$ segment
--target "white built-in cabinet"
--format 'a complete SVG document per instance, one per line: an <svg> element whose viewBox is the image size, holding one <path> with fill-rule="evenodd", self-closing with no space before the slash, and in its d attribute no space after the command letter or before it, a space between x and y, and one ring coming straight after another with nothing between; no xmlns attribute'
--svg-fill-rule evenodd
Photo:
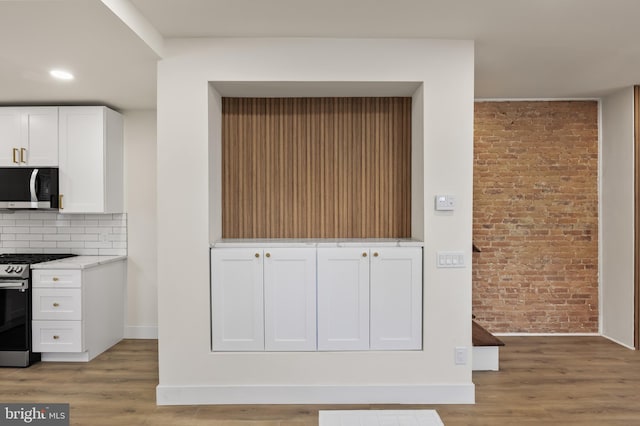
<svg viewBox="0 0 640 426"><path fill-rule="evenodd" d="M261 248L251 249L237 248L211 250L212 308L212 349L218 351L307 351L316 349L316 332L315 328L316 306L315 280L316 270L315 249Z"/></svg>
<svg viewBox="0 0 640 426"><path fill-rule="evenodd" d="M58 167L58 107L0 107L0 167Z"/></svg>
<svg viewBox="0 0 640 426"><path fill-rule="evenodd" d="M368 249L356 248L318 248L317 255L318 270L317 281L318 305L318 350L369 350L369 281L370 273Z"/></svg>
<svg viewBox="0 0 640 426"><path fill-rule="evenodd" d="M108 108L98 106L94 107L59 107L59 175L60 211L64 213L118 213L123 211L123 120L120 114Z"/></svg>
<svg viewBox="0 0 640 426"><path fill-rule="evenodd" d="M215 248L211 249L212 349L216 351L306 351L389 350L418 350L422 348L422 247L354 247L280 248Z"/></svg>

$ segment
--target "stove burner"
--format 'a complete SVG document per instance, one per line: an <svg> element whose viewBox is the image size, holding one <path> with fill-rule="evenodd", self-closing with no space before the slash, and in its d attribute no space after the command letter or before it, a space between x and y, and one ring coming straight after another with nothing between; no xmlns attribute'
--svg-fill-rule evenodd
<svg viewBox="0 0 640 426"><path fill-rule="evenodd" d="M5 265L9 264L13 265L22 264L33 264L66 258L76 256L72 254L46 254L38 253L16 254L10 253L12 254L0 254L0 265Z"/></svg>

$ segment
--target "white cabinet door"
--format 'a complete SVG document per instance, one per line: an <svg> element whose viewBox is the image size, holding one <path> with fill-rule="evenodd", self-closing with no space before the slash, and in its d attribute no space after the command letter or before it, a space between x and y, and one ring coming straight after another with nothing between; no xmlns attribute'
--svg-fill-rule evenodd
<svg viewBox="0 0 640 426"><path fill-rule="evenodd" d="M219 248L211 250L212 351L264 351L263 270L263 262L262 249Z"/></svg>
<svg viewBox="0 0 640 426"><path fill-rule="evenodd" d="M21 112L19 108L6 108L0 108L0 166L5 167L20 166L20 161L19 156L21 147L23 143L23 134Z"/></svg>
<svg viewBox="0 0 640 426"><path fill-rule="evenodd" d="M31 167L58 167L58 107L46 107L30 108L25 108L22 120L27 129L28 135L28 145L24 145L21 149L21 159Z"/></svg>
<svg viewBox="0 0 640 426"><path fill-rule="evenodd" d="M273 248L264 250L265 331L265 349L269 351L311 351L316 350L316 252L315 248Z"/></svg>
<svg viewBox="0 0 640 426"><path fill-rule="evenodd" d="M355 248L318 248L317 254L318 268L318 350L369 350L369 249Z"/></svg>
<svg viewBox="0 0 640 426"><path fill-rule="evenodd" d="M123 175L122 119L121 115L105 107L59 107L59 186L61 198L60 211L66 213L122 213L123 185Z"/></svg>
<svg viewBox="0 0 640 426"><path fill-rule="evenodd" d="M9 167L27 166L32 167L58 167L58 107L17 107L15 108L0 108L0 166Z"/></svg>
<svg viewBox="0 0 640 426"><path fill-rule="evenodd" d="M422 343L422 248L403 247L401 248L371 248L370 279L370 349L375 350L396 350L421 349Z"/></svg>

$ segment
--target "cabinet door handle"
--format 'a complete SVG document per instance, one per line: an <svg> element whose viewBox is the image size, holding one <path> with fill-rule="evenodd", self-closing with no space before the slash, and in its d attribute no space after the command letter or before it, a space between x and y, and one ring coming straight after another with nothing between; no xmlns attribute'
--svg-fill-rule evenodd
<svg viewBox="0 0 640 426"><path fill-rule="evenodd" d="M260 257L260 254L259 253L255 253L255 257L258 258Z"/></svg>
<svg viewBox="0 0 640 426"><path fill-rule="evenodd" d="M374 257L378 257L379 255L379 253L378 252L374 252L373 256L374 254Z"/></svg>
<svg viewBox="0 0 640 426"><path fill-rule="evenodd" d="M367 257L367 253L365 252L363 252L362 255L362 257Z"/></svg>
<svg viewBox="0 0 640 426"><path fill-rule="evenodd" d="M19 164L18 158L17 157L18 153L18 149L17 148L13 148L13 163L18 164Z"/></svg>
<svg viewBox="0 0 640 426"><path fill-rule="evenodd" d="M64 209L63 204L63 194L60 194L59 197L59 209L62 210Z"/></svg>
<svg viewBox="0 0 640 426"><path fill-rule="evenodd" d="M54 340L58 340L59 338L59 336L58 335L54 335L53 338Z"/></svg>
<svg viewBox="0 0 640 426"><path fill-rule="evenodd" d="M267 252L265 256L268 258L272 257L271 256L269 252Z"/></svg>
<svg viewBox="0 0 640 426"><path fill-rule="evenodd" d="M59 307L59 303L55 302L53 303L53 307Z"/></svg>
<svg viewBox="0 0 640 426"><path fill-rule="evenodd" d="M56 282L60 280L59 279L58 277L54 277L53 276L52 281Z"/></svg>
<svg viewBox="0 0 640 426"><path fill-rule="evenodd" d="M24 148L20 148L20 162L22 163L26 163L25 156L26 158L26 149Z"/></svg>

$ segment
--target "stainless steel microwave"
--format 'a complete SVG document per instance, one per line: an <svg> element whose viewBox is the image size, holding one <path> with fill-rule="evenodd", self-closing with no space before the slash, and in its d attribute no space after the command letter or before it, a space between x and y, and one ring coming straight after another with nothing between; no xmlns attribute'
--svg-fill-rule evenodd
<svg viewBox="0 0 640 426"><path fill-rule="evenodd" d="M58 180L58 168L37 168L15 167L0 167L0 208L9 209L57 209L59 200Z"/></svg>

